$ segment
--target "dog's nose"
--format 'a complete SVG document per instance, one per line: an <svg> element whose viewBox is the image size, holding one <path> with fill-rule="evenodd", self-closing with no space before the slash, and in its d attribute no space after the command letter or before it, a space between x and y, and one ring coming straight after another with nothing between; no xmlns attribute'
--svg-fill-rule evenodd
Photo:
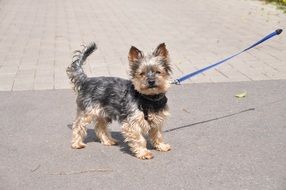
<svg viewBox="0 0 286 190"><path fill-rule="evenodd" d="M150 87L153 87L155 84L155 80L149 80L148 83Z"/></svg>

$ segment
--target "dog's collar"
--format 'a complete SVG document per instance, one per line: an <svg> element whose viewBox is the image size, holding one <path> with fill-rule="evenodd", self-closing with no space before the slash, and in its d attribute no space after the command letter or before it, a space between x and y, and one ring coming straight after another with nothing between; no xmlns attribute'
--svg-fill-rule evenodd
<svg viewBox="0 0 286 190"><path fill-rule="evenodd" d="M156 102L161 100L165 97L165 93L155 94L157 95L145 95L140 93L136 91L139 95L140 97L147 100L152 102Z"/></svg>
<svg viewBox="0 0 286 190"><path fill-rule="evenodd" d="M151 112L156 113L166 108L167 100L168 100L164 92L156 95L146 95L142 94L135 89L133 84L131 83L130 83L128 88L125 91L125 95L126 97L129 91L134 96L136 100L138 105L138 109L142 111L144 114L144 119L148 121L148 112Z"/></svg>
<svg viewBox="0 0 286 190"><path fill-rule="evenodd" d="M162 110L166 107L167 101L168 100L164 92L156 95L146 95L142 94L135 90L135 95L137 98L138 108L142 111L144 115L144 119L148 121L148 113L151 112L156 113Z"/></svg>

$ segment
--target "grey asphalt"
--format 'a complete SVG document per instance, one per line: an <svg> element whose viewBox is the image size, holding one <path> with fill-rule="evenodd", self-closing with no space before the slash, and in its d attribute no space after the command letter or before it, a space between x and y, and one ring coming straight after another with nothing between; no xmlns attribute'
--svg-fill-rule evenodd
<svg viewBox="0 0 286 190"><path fill-rule="evenodd" d="M112 135L120 142L118 146L109 147L101 145L94 137L92 126L88 126L87 148L80 150L74 150L70 148L71 133L70 125L75 115L75 93L70 90L52 90L8 92L0 92L0 189L5 190L39 189L43 190L56 189L148 189L223 189L239 190L244 189L286 190L286 80L273 80L269 81L221 83L210 84L206 83L176 86L172 86L168 94L171 116L165 126L165 138L172 146L172 151L165 153L157 152L153 149L154 159L146 161L139 160L132 156L122 138L119 125L115 123L111 125ZM239 99L233 96L242 91L247 91L247 97Z"/></svg>

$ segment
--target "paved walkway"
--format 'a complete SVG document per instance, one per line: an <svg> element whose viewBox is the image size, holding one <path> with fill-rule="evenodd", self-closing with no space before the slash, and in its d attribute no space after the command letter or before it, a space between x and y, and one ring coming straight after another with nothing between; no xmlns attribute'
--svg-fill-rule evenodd
<svg viewBox="0 0 286 190"><path fill-rule="evenodd" d="M127 52L132 44L140 49L149 51L162 42L166 42L171 55L174 67L174 78L195 70L232 54L244 48L277 28L286 26L286 15L272 6L258 1L232 0L219 0L208 2L196 0L182 1L158 1L111 0L107 1L93 0L64 0L60 1L34 0L0 0L0 91L5 91L51 89L71 89L64 70L71 61L73 51L81 48L79 44L85 44L91 41L96 41L100 49L90 57L84 71L93 76L104 75L127 77ZM279 79L286 79L286 35L284 31L284 34L216 69L199 76L188 82L222 82Z"/></svg>

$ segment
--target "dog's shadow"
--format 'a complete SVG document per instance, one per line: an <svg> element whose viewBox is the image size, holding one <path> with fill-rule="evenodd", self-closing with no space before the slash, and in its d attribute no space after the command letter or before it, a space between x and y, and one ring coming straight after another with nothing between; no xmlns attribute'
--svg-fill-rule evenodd
<svg viewBox="0 0 286 190"><path fill-rule="evenodd" d="M117 145L114 146L118 146L122 152L130 155L133 155L129 148L129 146L124 142L124 138L120 132L114 132L112 131L110 132L112 137L117 141ZM99 139L97 138L93 129L87 129L87 135L84 142L87 144L92 142L96 142L100 143Z"/></svg>
<svg viewBox="0 0 286 190"><path fill-rule="evenodd" d="M114 146L118 146L122 152L131 155L133 155L127 143L124 142L124 138L121 133L122 132L115 132L111 131L111 136L116 140L118 144ZM97 138L95 134L94 129L89 129L88 127L87 131L87 135L84 141L86 144L95 142L100 143L99 139ZM68 124L67 127L70 129L72 129L72 124Z"/></svg>

